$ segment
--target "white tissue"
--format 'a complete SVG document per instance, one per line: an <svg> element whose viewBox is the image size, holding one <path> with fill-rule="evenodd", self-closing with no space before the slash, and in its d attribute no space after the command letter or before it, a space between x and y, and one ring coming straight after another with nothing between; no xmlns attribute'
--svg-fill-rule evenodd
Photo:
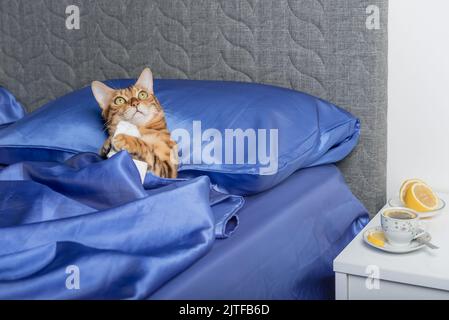
<svg viewBox="0 0 449 320"><path fill-rule="evenodd" d="M126 121L120 121L117 125L116 132L115 130L114 137L119 134L125 134L131 136L137 137L141 137L140 133L137 127L138 126L133 125L133 124ZM139 172L142 183L143 183L148 168L148 164L145 162L139 160L133 159L134 162ZM111 150L107 156L109 158L118 152Z"/></svg>

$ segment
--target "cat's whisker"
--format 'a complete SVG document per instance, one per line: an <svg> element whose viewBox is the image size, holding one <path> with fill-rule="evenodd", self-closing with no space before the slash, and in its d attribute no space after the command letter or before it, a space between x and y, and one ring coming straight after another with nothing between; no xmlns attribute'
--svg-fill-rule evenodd
<svg viewBox="0 0 449 320"><path fill-rule="evenodd" d="M108 119L110 120L105 121L104 125L106 128L107 130L107 128L110 124L112 120L113 119Z"/></svg>

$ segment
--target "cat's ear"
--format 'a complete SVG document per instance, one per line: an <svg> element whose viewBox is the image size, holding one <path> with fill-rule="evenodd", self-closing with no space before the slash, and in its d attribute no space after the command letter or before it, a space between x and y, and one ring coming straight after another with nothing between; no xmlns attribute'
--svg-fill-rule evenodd
<svg viewBox="0 0 449 320"><path fill-rule="evenodd" d="M153 75L150 69L149 68L145 68L142 72L138 79L136 83L136 86L143 88L149 92L150 93L154 93L153 88Z"/></svg>
<svg viewBox="0 0 449 320"><path fill-rule="evenodd" d="M113 97L115 90L109 87L101 82L97 81L93 81L91 85L92 91L95 98L102 109L103 109L107 108L110 102Z"/></svg>

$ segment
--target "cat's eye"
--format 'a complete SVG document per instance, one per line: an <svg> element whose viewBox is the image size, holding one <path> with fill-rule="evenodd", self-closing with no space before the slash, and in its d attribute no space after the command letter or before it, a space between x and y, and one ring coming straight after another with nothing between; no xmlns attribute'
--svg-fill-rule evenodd
<svg viewBox="0 0 449 320"><path fill-rule="evenodd" d="M125 103L127 101L122 97L117 97L116 99L115 97L114 103L117 105L121 105Z"/></svg>
<svg viewBox="0 0 449 320"><path fill-rule="evenodd" d="M144 91L140 91L138 95L138 97L140 100L147 99L148 97L148 93Z"/></svg>

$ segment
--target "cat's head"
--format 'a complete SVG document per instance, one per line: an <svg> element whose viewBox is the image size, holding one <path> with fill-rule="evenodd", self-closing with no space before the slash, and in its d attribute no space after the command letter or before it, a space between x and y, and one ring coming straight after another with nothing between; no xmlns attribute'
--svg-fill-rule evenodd
<svg viewBox="0 0 449 320"><path fill-rule="evenodd" d="M145 68L134 85L125 89L113 89L98 81L94 81L91 86L93 94L102 110L102 114L108 126L114 126L121 120L127 121L137 126L143 126L158 118L163 117L163 111L154 94L153 87L153 76L150 68Z"/></svg>

